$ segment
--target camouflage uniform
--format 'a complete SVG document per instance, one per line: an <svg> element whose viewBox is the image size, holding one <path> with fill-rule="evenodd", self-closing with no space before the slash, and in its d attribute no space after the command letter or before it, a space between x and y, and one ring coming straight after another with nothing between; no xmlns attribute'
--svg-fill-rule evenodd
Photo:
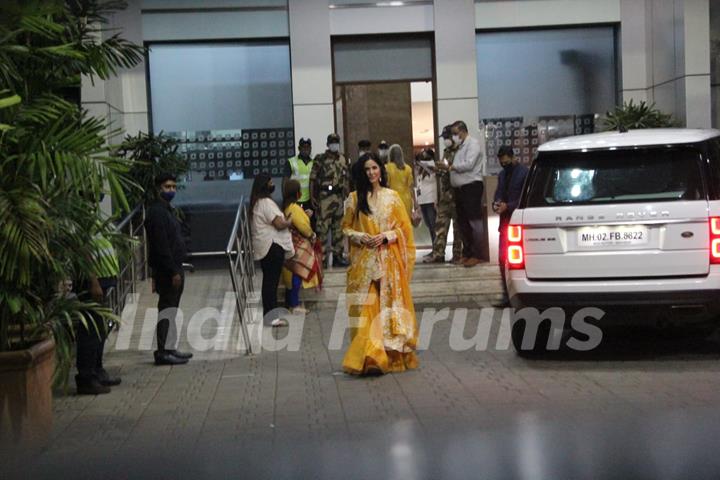
<svg viewBox="0 0 720 480"><path fill-rule="evenodd" d="M459 259L462 255L462 245L461 236L457 220L457 215L453 190L450 183L450 173L444 170L436 169L436 174L438 182L438 186L437 213L435 227L435 239L432 254L433 258L445 258L445 251L447 242L447 238L451 220L452 220L453 232L454 239L453 244L453 259ZM448 165L452 165L453 159L457 148L445 148L443 155L443 159L447 161Z"/></svg>
<svg viewBox="0 0 720 480"><path fill-rule="evenodd" d="M313 167L310 174L310 187L312 191L312 197L316 203L317 220L316 233L323 246L323 258L327 259L327 249L328 233L332 238L332 250L334 259L343 258L343 237L341 224L344 212L343 208L345 199L349 193L349 168L344 155L327 150L322 154L317 155L314 160Z"/></svg>

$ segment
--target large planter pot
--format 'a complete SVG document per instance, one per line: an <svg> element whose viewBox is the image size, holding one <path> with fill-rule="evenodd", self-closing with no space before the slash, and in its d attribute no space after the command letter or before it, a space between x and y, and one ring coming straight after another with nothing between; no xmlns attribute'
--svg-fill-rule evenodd
<svg viewBox="0 0 720 480"><path fill-rule="evenodd" d="M0 445L35 445L41 443L49 434L52 424L52 382L55 365L55 343L51 338L40 342L25 350L0 353Z"/></svg>

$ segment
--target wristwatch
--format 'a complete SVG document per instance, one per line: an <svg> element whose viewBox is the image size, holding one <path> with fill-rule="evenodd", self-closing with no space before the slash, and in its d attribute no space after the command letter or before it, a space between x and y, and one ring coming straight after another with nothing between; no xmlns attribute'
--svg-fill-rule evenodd
<svg viewBox="0 0 720 480"><path fill-rule="evenodd" d="M388 238L385 236L383 240L383 244L388 244L389 242Z"/></svg>

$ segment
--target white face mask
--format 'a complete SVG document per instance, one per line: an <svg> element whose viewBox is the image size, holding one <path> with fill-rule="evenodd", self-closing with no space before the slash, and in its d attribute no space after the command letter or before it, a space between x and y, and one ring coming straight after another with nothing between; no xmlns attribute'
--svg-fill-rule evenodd
<svg viewBox="0 0 720 480"><path fill-rule="evenodd" d="M339 152L339 147L341 146L337 143L333 143L329 145L329 149L330 151L335 153Z"/></svg>
<svg viewBox="0 0 720 480"><path fill-rule="evenodd" d="M388 149L379 149L378 152L379 157L382 158L386 158L388 154Z"/></svg>
<svg viewBox="0 0 720 480"><path fill-rule="evenodd" d="M358 157L361 157L366 154L366 152L362 150L360 150L358 154Z"/></svg>
<svg viewBox="0 0 720 480"><path fill-rule="evenodd" d="M459 135L453 135L452 139L455 144L458 145L461 143L461 140Z"/></svg>
<svg viewBox="0 0 720 480"><path fill-rule="evenodd" d="M444 144L446 148L452 147L453 145L453 140L451 139L446 139L448 138L444 139Z"/></svg>

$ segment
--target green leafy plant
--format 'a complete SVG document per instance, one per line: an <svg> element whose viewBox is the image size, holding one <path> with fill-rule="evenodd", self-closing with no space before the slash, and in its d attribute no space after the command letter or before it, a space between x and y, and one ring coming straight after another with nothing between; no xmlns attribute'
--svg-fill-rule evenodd
<svg viewBox="0 0 720 480"><path fill-rule="evenodd" d="M655 107L654 103L648 105L644 100L636 105L632 99L628 102L626 102L621 106L616 107L613 111L607 113L604 123L606 130L625 130L651 128L667 128L676 126L671 114L665 114Z"/></svg>
<svg viewBox="0 0 720 480"><path fill-rule="evenodd" d="M107 15L124 6L123 2L102 2L95 0L40 1L4 0L0 5L0 351L21 350L42 338L54 337L58 362L57 379L66 378L72 359L75 328L87 328L90 313L105 317L112 316L107 308L66 295L63 286L69 280L85 279L95 268L92 234L99 231L112 236L110 221L101 223L96 200L108 187L115 204L127 209L128 205L124 192L132 182L125 177L131 165L128 160L110 154L105 144L106 122L90 116L76 104L62 97L67 88L79 88L81 75L104 79L116 74L118 69L133 66L142 60L143 49L121 38L119 32L108 37Z"/></svg>
<svg viewBox="0 0 720 480"><path fill-rule="evenodd" d="M142 201L148 204L155 199L155 192L154 179L159 173L170 172L180 177L188 172L188 163L178 151L179 147L179 140L166 135L162 132L156 134L140 132L137 136L127 136L119 147L117 154L133 161L129 174L134 183L140 186L141 190L131 190L126 192L131 204L136 204Z"/></svg>

